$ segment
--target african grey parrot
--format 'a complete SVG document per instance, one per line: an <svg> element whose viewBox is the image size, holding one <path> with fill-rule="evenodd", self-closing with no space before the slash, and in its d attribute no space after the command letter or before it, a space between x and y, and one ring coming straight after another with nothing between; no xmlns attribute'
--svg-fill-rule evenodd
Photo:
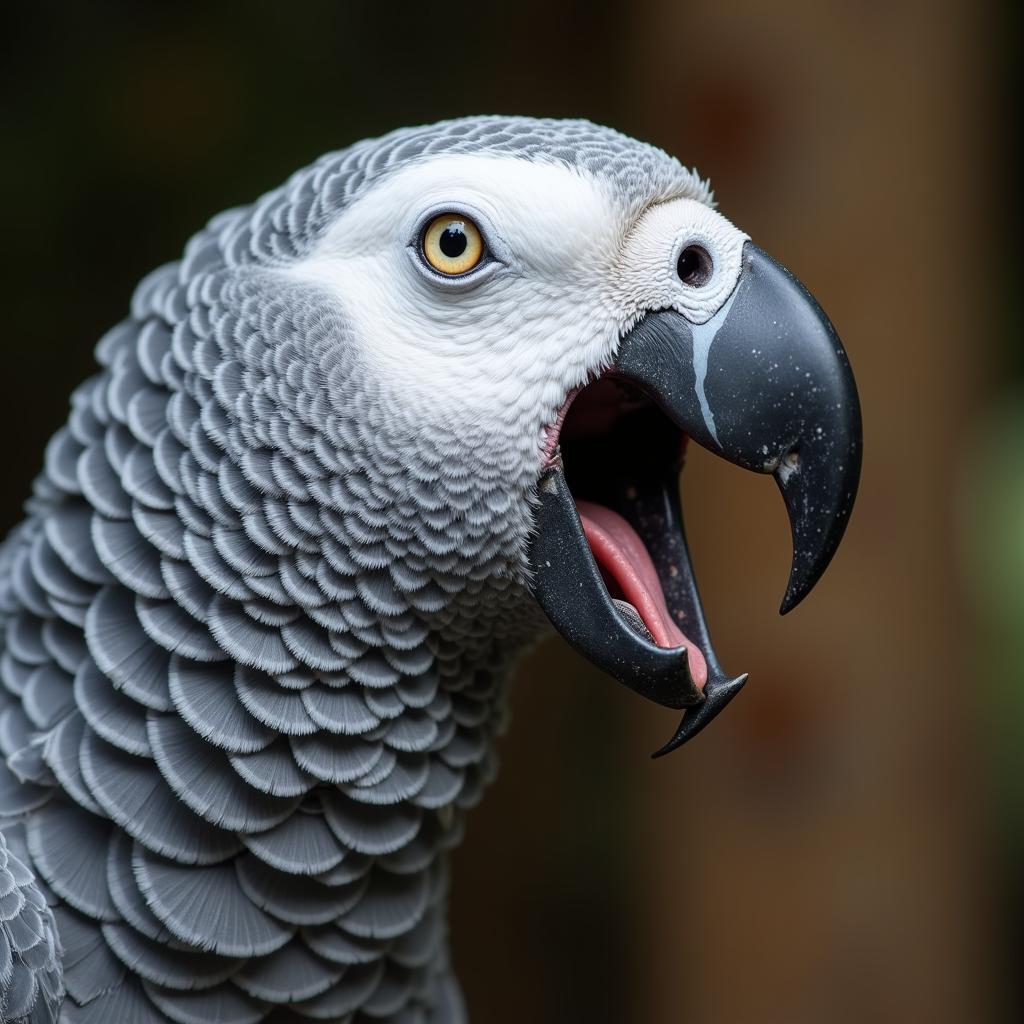
<svg viewBox="0 0 1024 1024"><path fill-rule="evenodd" d="M696 733L740 687L716 662L687 556L676 486L688 437L745 468L775 474L791 517L795 556L785 608L809 591L836 549L853 501L860 465L859 404L845 355L829 322L800 284L715 210L708 185L666 153L589 122L480 117L395 132L326 156L250 206L221 214L136 289L129 316L98 342L99 371L73 394L69 420L51 442L25 518L0 549L0 819L0 1019L38 1024L237 1024L326 1021L448 1024L465 1018L447 954L445 856L495 768L493 741L503 722L503 683L515 653L552 623L577 649L638 693L685 714L668 748Z"/></svg>

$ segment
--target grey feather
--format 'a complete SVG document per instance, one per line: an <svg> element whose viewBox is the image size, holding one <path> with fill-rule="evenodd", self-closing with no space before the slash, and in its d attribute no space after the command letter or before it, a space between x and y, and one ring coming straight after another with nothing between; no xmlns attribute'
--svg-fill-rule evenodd
<svg viewBox="0 0 1024 1024"><path fill-rule="evenodd" d="M461 824L455 821L450 828L443 829L437 815L426 815L420 830L414 839L398 849L386 855L381 856L377 862L382 868L393 874L414 874L425 871L433 864L437 857L439 850L451 848L461 837L462 831Z"/></svg>
<svg viewBox="0 0 1024 1024"><path fill-rule="evenodd" d="M187 454L187 450L175 436L170 426L166 426L159 434L152 449L155 470L165 485L177 495L184 494L185 486L182 474L182 463ZM167 515L177 522L177 517L170 511L158 514ZM165 406L165 413L169 410Z"/></svg>
<svg viewBox="0 0 1024 1024"><path fill-rule="evenodd" d="M171 332L164 326L152 320L139 334L137 341L137 350L139 368L152 384L159 385L166 383L162 368L163 359L171 351Z"/></svg>
<svg viewBox="0 0 1024 1024"><path fill-rule="evenodd" d="M426 673L400 679L395 687L397 695L408 708L426 709L435 720L446 719L450 706L447 693L439 689L440 685L440 677L436 671L427 671ZM445 710L438 714L434 708L439 697L445 702Z"/></svg>
<svg viewBox="0 0 1024 1024"><path fill-rule="evenodd" d="M53 661L68 673L73 676L88 657L88 652L80 630L57 618L49 618L43 623L42 634L43 642Z"/></svg>
<svg viewBox="0 0 1024 1024"><path fill-rule="evenodd" d="M369 783L365 780L356 780L355 784L344 786L344 792L353 799L360 802L384 806L399 804L413 799L425 787L429 773L429 760L426 755L398 753L393 770L383 779Z"/></svg>
<svg viewBox="0 0 1024 1024"><path fill-rule="evenodd" d="M49 801L53 795L51 789L17 779L5 762L0 761L0 805L3 809L5 817L21 816L37 809Z"/></svg>
<svg viewBox="0 0 1024 1024"><path fill-rule="evenodd" d="M309 774L325 782L337 784L356 780L368 773L380 759L383 754L383 747L378 743L367 742L359 738L326 734L322 735L290 737L290 742L297 763Z"/></svg>
<svg viewBox="0 0 1024 1024"><path fill-rule="evenodd" d="M85 446L95 439L90 437L81 441L77 439L70 428L63 428L56 433L47 446L45 454L45 471L49 479L62 490L70 495L80 493L77 471L78 460Z"/></svg>
<svg viewBox="0 0 1024 1024"><path fill-rule="evenodd" d="M38 617L33 614L23 611L11 618L7 624L6 647L15 660L30 666L38 666L47 663L50 659L42 635L42 623Z"/></svg>
<svg viewBox="0 0 1024 1024"><path fill-rule="evenodd" d="M280 823L294 810L298 802L296 797L274 797L261 792L246 783L233 771L226 754L205 742L176 716L150 716L148 724L148 734L156 763L168 784L185 805L211 824L234 832L259 832Z"/></svg>
<svg viewBox="0 0 1024 1024"><path fill-rule="evenodd" d="M263 793L276 797L298 797L307 793L317 785L317 779L304 771L297 763L286 740L282 737L262 750L248 754L233 754L228 757L231 767L249 785Z"/></svg>
<svg viewBox="0 0 1024 1024"><path fill-rule="evenodd" d="M29 744L34 727L22 708L13 698L0 688L0 705L3 709L0 713L0 751L4 759Z"/></svg>
<svg viewBox="0 0 1024 1024"><path fill-rule="evenodd" d="M324 807L326 820L330 828L346 847L364 854L376 856L392 853L408 844L417 836L422 820L422 814L417 808L407 805L396 808L384 808L358 803L339 793L327 793L324 797Z"/></svg>
<svg viewBox="0 0 1024 1024"><path fill-rule="evenodd" d="M369 1018L378 1019L391 1019L408 1004L413 994L415 985L418 979L415 973L392 961L387 964L385 971L372 995L360 1006L361 1012Z"/></svg>
<svg viewBox="0 0 1024 1024"><path fill-rule="evenodd" d="M377 988L384 970L384 962L351 967L346 970L340 979L320 996L297 1004L296 1009L307 1019L331 1021L344 1020L346 1015L363 1006Z"/></svg>
<svg viewBox="0 0 1024 1024"><path fill-rule="evenodd" d="M431 963L439 940L444 930L443 916L432 908L415 927L406 932L392 943L389 948L389 955L392 960L407 968L424 967Z"/></svg>
<svg viewBox="0 0 1024 1024"><path fill-rule="evenodd" d="M237 971L240 961L232 958L216 956L206 952L187 951L147 939L126 924L115 923L102 925L103 937L119 960L135 974L146 980L172 988L184 990L202 990L223 982Z"/></svg>
<svg viewBox="0 0 1024 1024"><path fill-rule="evenodd" d="M196 620L204 622L208 615L210 607L217 593L211 585L199 575L187 561L164 557L161 567L163 577L175 601Z"/></svg>
<svg viewBox="0 0 1024 1024"><path fill-rule="evenodd" d="M383 734L384 743L396 750L408 753L417 753L431 749L439 734L437 723L427 714L411 710L389 724Z"/></svg>
<svg viewBox="0 0 1024 1024"><path fill-rule="evenodd" d="M45 534L51 546L70 571L86 582L98 586L103 586L113 581L111 574L102 563L90 541L93 515L92 509L83 501L75 501L59 507L45 523Z"/></svg>
<svg viewBox="0 0 1024 1024"><path fill-rule="evenodd" d="M59 956L60 952L53 915L35 884L32 874L0 834L0 1020L30 1024L54 1024L63 994Z"/></svg>
<svg viewBox="0 0 1024 1024"><path fill-rule="evenodd" d="M360 691L356 687L332 688L321 685L315 685L303 691L300 699L312 723L331 732L355 736L370 732L380 724L380 719L369 708Z"/></svg>
<svg viewBox="0 0 1024 1024"><path fill-rule="evenodd" d="M412 799L416 805L425 808L437 809L451 803L462 789L464 774L461 770L451 767L439 759L430 759L427 780L423 787Z"/></svg>
<svg viewBox="0 0 1024 1024"><path fill-rule="evenodd" d="M52 771L46 763L43 757L42 744L34 739L27 745L16 751L7 758L7 766L20 781L35 784L49 788L53 786L55 779Z"/></svg>
<svg viewBox="0 0 1024 1024"><path fill-rule="evenodd" d="M103 515L116 519L127 519L131 512L131 499L121 483L119 475L111 465L102 444L94 443L83 451L78 460L76 470L77 479L83 494L91 506Z"/></svg>
<svg viewBox="0 0 1024 1024"><path fill-rule="evenodd" d="M486 734L479 728L470 727L464 728L460 727L450 742L440 751L440 755L445 763L454 768L464 768L478 763L483 759L486 748Z"/></svg>
<svg viewBox="0 0 1024 1024"><path fill-rule="evenodd" d="M50 609L65 622L83 630L89 606L60 600L51 596L47 600Z"/></svg>
<svg viewBox="0 0 1024 1024"><path fill-rule="evenodd" d="M331 644L326 630L304 617L286 625L281 631L281 638L290 653L303 663L320 672L337 672L346 668L352 659L340 654Z"/></svg>
<svg viewBox="0 0 1024 1024"><path fill-rule="evenodd" d="M249 957L265 955L282 947L295 932L255 906L241 887L232 864L193 869L160 858L137 845L133 855L133 865L140 889L154 913L176 937L185 943L229 957Z"/></svg>
<svg viewBox="0 0 1024 1024"><path fill-rule="evenodd" d="M180 560L185 558L183 541L184 535L184 528L181 522L173 512L162 512L149 509L137 504L133 507L133 520L140 533L154 548L167 557Z"/></svg>
<svg viewBox="0 0 1024 1024"><path fill-rule="evenodd" d="M317 722L310 716L300 693L293 692L281 686L279 681L268 675L242 666L237 666L234 677L235 687L239 699L247 711L260 722L272 729L285 734L294 736L309 735L317 731Z"/></svg>
<svg viewBox="0 0 1024 1024"><path fill-rule="evenodd" d="M155 600L140 596L135 604L139 621L146 634L164 649L179 657L201 662L225 661L226 656L205 625L194 618L183 608L171 601Z"/></svg>
<svg viewBox="0 0 1024 1024"><path fill-rule="evenodd" d="M145 900L136 881L132 864L133 842L125 833L116 831L111 838L106 865L109 893L121 919L142 935L154 942L186 949L156 917Z"/></svg>
<svg viewBox="0 0 1024 1024"><path fill-rule="evenodd" d="M129 755L87 732L83 739L80 756L83 775L95 799L109 817L129 835L154 852L184 864L206 865L222 861L240 850L243 846L238 837L203 820L177 798L151 761Z"/></svg>
<svg viewBox="0 0 1024 1024"><path fill-rule="evenodd" d="M364 691L362 696L370 710L381 719L392 719L403 713L407 706L394 687L380 690L369 689Z"/></svg>
<svg viewBox="0 0 1024 1024"><path fill-rule="evenodd" d="M398 758L397 753L388 747L384 747L381 756L371 769L357 780L360 787L371 787L388 778L395 769Z"/></svg>
<svg viewBox="0 0 1024 1024"><path fill-rule="evenodd" d="M170 664L169 689L173 704L182 717L204 739L223 750L238 754L253 753L268 746L274 737L274 732L251 715L239 701L234 686L235 667L227 663L207 665L198 664L175 656Z"/></svg>
<svg viewBox="0 0 1024 1024"><path fill-rule="evenodd" d="M74 602L61 602L48 592L36 577L30 553L24 548L12 562L10 578L10 589L20 603L29 611L42 618L49 616L55 600L63 604L74 604Z"/></svg>
<svg viewBox="0 0 1024 1024"><path fill-rule="evenodd" d="M252 600L244 603L242 607L245 614L261 624L273 627L282 628L291 624L301 617L301 613L292 607L281 604L277 599L278 595L276 587L272 589L271 598L265 597L258 586L252 586L256 581L254 577L250 581L251 588L258 596ZM272 579L277 580L275 575Z"/></svg>
<svg viewBox="0 0 1024 1024"><path fill-rule="evenodd" d="M162 598L170 596L160 572L160 556L158 550L140 533L133 520L114 520L96 514L92 520L92 540L97 556L105 568L130 591L150 598Z"/></svg>
<svg viewBox="0 0 1024 1024"><path fill-rule="evenodd" d="M129 753L144 757L152 757L146 729L146 709L114 688L110 681L91 660L82 666L75 679L74 690L76 705L93 730L110 743Z"/></svg>
<svg viewBox="0 0 1024 1024"><path fill-rule="evenodd" d="M175 507L175 496L161 478L157 470L151 451L143 445L137 443L128 456L121 471L121 478L125 491L138 502L150 508L167 511Z"/></svg>
<svg viewBox="0 0 1024 1024"><path fill-rule="evenodd" d="M232 985L220 985L208 990L193 992L181 992L144 982L145 991L156 1006L171 1020L179 1024L256 1024L266 1016L268 1004L245 995Z"/></svg>
<svg viewBox="0 0 1024 1024"><path fill-rule="evenodd" d="M148 637L139 622L132 597L124 590L108 587L101 591L90 608L86 623L85 637L97 666L109 677L115 687L140 704L157 711L168 711L172 707L168 687L169 654Z"/></svg>
<svg viewBox="0 0 1024 1024"><path fill-rule="evenodd" d="M29 677L22 693L22 705L25 713L37 729L48 729L74 708L74 699L72 677L56 665L51 663L36 668Z"/></svg>
<svg viewBox="0 0 1024 1024"><path fill-rule="evenodd" d="M74 802L93 815L104 817L102 810L95 801L82 775L80 759L80 748L87 726L82 714L76 711L67 715L62 722L47 734L42 747L42 756L53 773L55 780Z"/></svg>
<svg viewBox="0 0 1024 1024"><path fill-rule="evenodd" d="M375 652L371 652L360 657L348 667L348 674L356 681L368 687L375 688L382 688L390 686L397 682L401 677L400 673L391 667L381 655Z"/></svg>
<svg viewBox="0 0 1024 1024"><path fill-rule="evenodd" d="M238 972L240 959L193 950L186 950L161 942L154 942L144 937L126 924L102 925L103 937L121 962L135 974L147 981L184 991L211 988Z"/></svg>
<svg viewBox="0 0 1024 1024"><path fill-rule="evenodd" d="M327 925L320 927L302 929L302 936L312 949L324 958L338 964L348 966L371 964L381 960L383 954L391 947L388 941L369 938L359 938L351 935L334 925Z"/></svg>
<svg viewBox="0 0 1024 1024"><path fill-rule="evenodd" d="M117 422L109 423L101 438L104 446L104 451L110 464L121 480L126 462L136 443L131 433L124 424ZM123 359L119 360L123 363Z"/></svg>
<svg viewBox="0 0 1024 1024"><path fill-rule="evenodd" d="M109 894L106 878L106 859L111 831L111 823L86 811L67 804L51 802L48 806L30 817L27 827L28 846L34 865L56 894L77 910L95 920L110 921L118 916Z"/></svg>
<svg viewBox="0 0 1024 1024"><path fill-rule="evenodd" d="M233 979L236 985L251 996L280 1004L306 999L324 992L344 974L343 968L317 957L300 941L294 941L261 962L258 967L244 968Z"/></svg>
<svg viewBox="0 0 1024 1024"><path fill-rule="evenodd" d="M143 387L136 391L129 400L127 411L127 422L132 434L141 442L152 450L159 435L166 427L166 409L168 398L167 392L163 388ZM141 336L137 352L140 369L144 369L142 363L145 354Z"/></svg>
<svg viewBox="0 0 1024 1024"><path fill-rule="evenodd" d="M73 1000L66 1002L62 1008L60 1024L166 1024L166 1020L151 1002L138 981L133 978L127 978L113 989L101 993L83 1006Z"/></svg>
<svg viewBox="0 0 1024 1024"><path fill-rule="evenodd" d="M316 879L291 875L269 867L252 855L237 858L235 864L240 884L254 904L281 921L298 926L312 926L334 921L358 903L366 892L366 876L342 886L330 886Z"/></svg>
<svg viewBox="0 0 1024 1024"><path fill-rule="evenodd" d="M243 837L246 847L257 857L272 867L292 875L315 875L328 871L345 859L346 852L328 827L321 813L309 812L303 809L303 813L296 813L277 826L265 832Z"/></svg>
<svg viewBox="0 0 1024 1024"><path fill-rule="evenodd" d="M253 592L245 583L223 560L216 551L211 540L198 532L202 517L198 515L198 510L186 499L180 499L178 506L179 515L184 519L187 527L183 544L186 556L196 572L217 592L239 601L251 600Z"/></svg>
<svg viewBox="0 0 1024 1024"><path fill-rule="evenodd" d="M53 910L63 951L62 963L66 987L73 1000L82 1004L90 1003L103 993L118 988L122 983L126 974L125 968L112 953L95 922L63 905L59 905Z"/></svg>
<svg viewBox="0 0 1024 1024"><path fill-rule="evenodd" d="M340 927L358 937L383 939L394 938L410 930L421 920L426 910L429 892L427 880L423 875L413 876L398 876L376 869L370 874L370 886L363 898L354 909L340 919Z"/></svg>
<svg viewBox="0 0 1024 1024"><path fill-rule="evenodd" d="M211 632L223 649L238 662L271 674L286 673L298 667L300 662L288 651L279 631L262 626L246 616L236 603L225 597L218 597L211 603L208 622Z"/></svg>
<svg viewBox="0 0 1024 1024"><path fill-rule="evenodd" d="M95 586L87 582L71 571L53 549L43 532L36 535L29 558L21 561L21 568L30 568L33 578L33 582L51 597L70 603L89 605L95 593Z"/></svg>
<svg viewBox="0 0 1024 1024"><path fill-rule="evenodd" d="M342 885L366 875L372 867L374 862L371 858L352 852L346 852L344 859L334 867L317 875L320 880L332 886Z"/></svg>

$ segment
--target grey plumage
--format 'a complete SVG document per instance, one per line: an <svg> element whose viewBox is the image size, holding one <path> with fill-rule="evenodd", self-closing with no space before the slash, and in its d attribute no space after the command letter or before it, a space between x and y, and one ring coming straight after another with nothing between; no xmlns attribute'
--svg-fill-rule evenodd
<svg viewBox="0 0 1024 1024"><path fill-rule="evenodd" d="M53 916L31 872L0 835L0 1019L11 1024L45 1024L54 1019L63 995L59 963L60 949Z"/></svg>
<svg viewBox="0 0 1024 1024"><path fill-rule="evenodd" d="M27 821L27 845L17 858L0 839L0 1020L100 1024L347 1020L447 1024L463 1014L446 952L444 852L461 836L461 817L494 774L493 737L503 724L501 685L510 654L536 631L539 620L522 584L521 555L529 530L532 480L507 452L484 444L464 466L443 457L447 441L382 421L377 393L349 350L350 324L319 291L280 272L310 251L341 212L396 171L439 154L503 154L575 167L609 183L632 208L678 193L708 199L702 183L662 152L583 122L479 118L402 131L324 157L248 208L222 213L188 243L182 260L154 271L135 290L130 317L99 341L99 372L74 392L69 420L52 441L25 520L0 549L0 746L22 777L0 764L0 817ZM56 958L63 944L64 1001Z"/></svg>

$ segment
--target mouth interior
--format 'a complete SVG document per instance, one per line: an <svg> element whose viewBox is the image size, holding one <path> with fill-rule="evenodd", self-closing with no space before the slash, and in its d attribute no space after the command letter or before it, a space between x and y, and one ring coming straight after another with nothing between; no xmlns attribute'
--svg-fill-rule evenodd
<svg viewBox="0 0 1024 1024"><path fill-rule="evenodd" d="M575 502L589 547L611 596L627 625L662 648L686 647L690 673L697 686L703 688L708 678L708 664L698 645L686 636L680 623L686 616L666 593L666 581L682 572L690 573L690 564L660 564L659 552L677 547L659 542L658 531L681 530L681 524L664 515L650 516L651 507L665 509L665 501L658 501L666 487L677 488L687 438L644 394L612 376L604 376L576 394L561 418L557 437L567 482Z"/></svg>

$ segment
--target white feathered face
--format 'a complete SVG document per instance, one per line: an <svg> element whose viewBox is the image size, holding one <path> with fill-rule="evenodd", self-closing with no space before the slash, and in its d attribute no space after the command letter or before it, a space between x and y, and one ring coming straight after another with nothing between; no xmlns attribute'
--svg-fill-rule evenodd
<svg viewBox="0 0 1024 1024"><path fill-rule="evenodd" d="M681 197L634 211L604 183L565 166L505 157L444 156L415 165L383 182L346 209L311 255L293 268L295 276L324 285L342 306L372 375L392 392L394 408L418 424L467 421L480 434L515 442L540 470L545 428L570 392L609 364L625 331L648 310L675 309L697 323L706 322L722 305L737 283L745 235L700 200Z"/></svg>
<svg viewBox="0 0 1024 1024"><path fill-rule="evenodd" d="M373 382L375 414L394 436L431 446L438 495L444 495L444 473L475 472L506 493L481 498L493 518L465 510L466 521L517 536L523 564L510 574L527 581L550 620L579 650L631 688L669 707L703 706L687 716L673 744L692 736L736 692L742 680L728 680L713 655L683 536L677 489L684 448L689 437L745 468L774 473L783 489L796 541L787 605L793 606L818 578L838 544L852 503L859 467L859 416L852 378L834 330L803 287L706 203L693 178L681 172L678 195L618 196L610 180L559 164L505 156L446 155L418 162L383 180L345 208L310 253L286 271L338 307L362 377Z"/></svg>

